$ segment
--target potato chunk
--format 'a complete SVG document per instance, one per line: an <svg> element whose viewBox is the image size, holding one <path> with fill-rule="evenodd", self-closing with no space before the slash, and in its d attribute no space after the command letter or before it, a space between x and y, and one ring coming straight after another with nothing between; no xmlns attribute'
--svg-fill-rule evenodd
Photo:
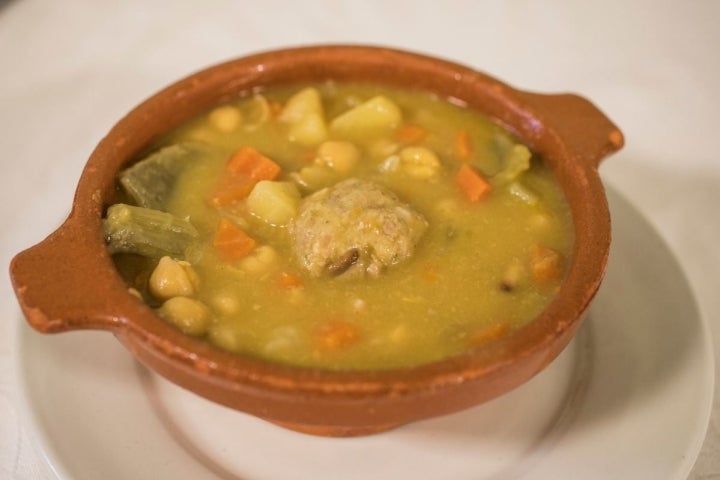
<svg viewBox="0 0 720 480"><path fill-rule="evenodd" d="M249 212L269 224L279 226L284 225L294 217L297 211L300 200L300 194L295 185L290 182L262 181L257 183L247 198L247 207Z"/></svg>
<svg viewBox="0 0 720 480"><path fill-rule="evenodd" d="M402 122L402 113L400 109L395 103L383 96L377 96L343 113L331 121L330 128L333 133L343 138L351 139L378 136L388 134Z"/></svg>
<svg viewBox="0 0 720 480"><path fill-rule="evenodd" d="M316 88L309 87L302 90L291 97L286 104L279 117L280 121L289 125L289 131L288 136L290 141L296 142L304 146L314 146L324 141L328 135L327 128L324 117L324 112L320 95Z"/></svg>

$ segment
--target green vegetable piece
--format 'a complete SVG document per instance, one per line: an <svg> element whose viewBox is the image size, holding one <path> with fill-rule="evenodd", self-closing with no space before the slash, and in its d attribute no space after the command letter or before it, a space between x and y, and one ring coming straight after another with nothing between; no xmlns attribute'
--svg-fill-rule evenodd
<svg viewBox="0 0 720 480"><path fill-rule="evenodd" d="M190 222L168 213L156 210L124 204L114 204L108 208L107 215L103 222L103 227L108 248L111 254L122 253L133 253L148 257L155 257L170 256L174 258L184 258L187 250L191 247L198 236L198 232Z"/></svg>
<svg viewBox="0 0 720 480"><path fill-rule="evenodd" d="M508 152L503 160L504 168L491 179L496 186L503 186L517 179L526 171L530 168L530 162L532 154L526 146L519 144L515 144Z"/></svg>
<svg viewBox="0 0 720 480"><path fill-rule="evenodd" d="M201 146L190 144L178 144L163 148L128 168L119 174L119 181L124 189L136 204L142 207L160 210L164 208L175 184L177 178L190 161L196 159Z"/></svg>

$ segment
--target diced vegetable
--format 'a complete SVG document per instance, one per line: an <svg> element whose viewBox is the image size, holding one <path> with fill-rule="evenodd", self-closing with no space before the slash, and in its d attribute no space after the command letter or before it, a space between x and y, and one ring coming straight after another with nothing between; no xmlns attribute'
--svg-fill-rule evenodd
<svg viewBox="0 0 720 480"><path fill-rule="evenodd" d="M402 122L402 113L400 109L395 103L383 96L377 96L345 112L333 119L330 125L331 131L342 138L352 139L357 138L365 138L390 133Z"/></svg>
<svg viewBox="0 0 720 480"><path fill-rule="evenodd" d="M355 167L360 158L360 151L353 143L345 141L325 141L319 146L315 162L320 165L325 165L339 173L347 173Z"/></svg>
<svg viewBox="0 0 720 480"><path fill-rule="evenodd" d="M324 112L320 95L317 89L308 87L295 94L289 99L279 117L281 121L289 125L289 140L305 146L313 146L318 144L325 140L328 135L327 128L324 117Z"/></svg>
<svg viewBox="0 0 720 480"><path fill-rule="evenodd" d="M563 257L559 252L551 248L540 245L535 245L531 252L531 270L533 279L539 284L544 285L553 283L561 279L564 271L563 266Z"/></svg>
<svg viewBox="0 0 720 480"><path fill-rule="evenodd" d="M361 336L358 327L351 323L340 320L331 320L320 325L315 331L313 337L315 348L322 352L329 352L342 350L350 346L359 341Z"/></svg>
<svg viewBox="0 0 720 480"><path fill-rule="evenodd" d="M457 159L465 161L469 160L472 155L472 146L471 141L469 135L467 131L463 129L457 132L455 139L454 146L454 154Z"/></svg>
<svg viewBox="0 0 720 480"><path fill-rule="evenodd" d="M220 208L244 199L249 195L256 183L256 181L244 176L238 175L227 175L221 179L210 196L209 201L210 205L216 208Z"/></svg>
<svg viewBox="0 0 720 480"><path fill-rule="evenodd" d="M148 284L150 293L156 298L160 300L166 300L178 296L192 296L197 292L199 281L198 277L188 262L175 260L167 256L163 256L160 260L150 276Z"/></svg>
<svg viewBox="0 0 720 480"><path fill-rule="evenodd" d="M256 181L267 180L273 180L281 173L281 167L272 160L251 147L242 147L230 157L226 165L226 171L236 174L244 176Z"/></svg>
<svg viewBox="0 0 720 480"><path fill-rule="evenodd" d="M229 173L222 177L209 198L209 203L216 208L220 208L248 197L258 181L275 179L281 173L281 167L272 160L251 147L242 147L229 158L224 169Z"/></svg>
<svg viewBox="0 0 720 480"><path fill-rule="evenodd" d="M188 164L198 158L202 147L192 144L177 144L163 148L121 172L118 177L120 184L138 206L159 210L163 210L174 186L177 178Z"/></svg>
<svg viewBox="0 0 720 480"><path fill-rule="evenodd" d="M437 176L441 169L441 164L439 159L433 151L425 147L415 146L410 146L402 149L399 153L399 158L400 166L403 172L412 177L418 179L426 180Z"/></svg>
<svg viewBox="0 0 720 480"><path fill-rule="evenodd" d="M465 163L461 165L456 176L456 182L464 196L471 202L478 202L487 196L492 190L491 184L473 167Z"/></svg>
<svg viewBox="0 0 720 480"><path fill-rule="evenodd" d="M291 124L300 122L309 115L323 113L323 107L321 97L319 91L315 88L311 87L307 87L294 94L286 103L279 117L280 121Z"/></svg>
<svg viewBox="0 0 720 480"><path fill-rule="evenodd" d="M219 223L214 236L213 244L220 259L226 262L234 261L244 257L250 253L256 246L257 242L245 232L239 228L232 222L226 218L222 218Z"/></svg>
<svg viewBox="0 0 720 480"><path fill-rule="evenodd" d="M413 124L407 124L400 127L397 132L396 137L399 141L405 144L415 144L419 143L426 138L429 133L427 129Z"/></svg>
<svg viewBox="0 0 720 480"><path fill-rule="evenodd" d="M183 332L189 335L198 336L204 335L207 331L211 322L211 315L210 311L205 304L198 300L186 297L178 296L167 300L158 310L159 315L167 321L173 324Z"/></svg>
<svg viewBox="0 0 720 480"><path fill-rule="evenodd" d="M530 168L530 162L532 154L526 146L520 144L516 144L507 153L503 160L503 169L492 178L494 184L498 186L503 186L519 178L519 176Z"/></svg>
<svg viewBox="0 0 720 480"><path fill-rule="evenodd" d="M151 209L123 204L116 204L109 207L103 223L104 232L110 254L123 253L132 253L150 257L160 257L168 255L177 258L183 258L187 250L198 237L198 233L194 226L188 221L177 217L169 213Z"/></svg>
<svg viewBox="0 0 720 480"><path fill-rule="evenodd" d="M255 186L247 198L247 207L249 212L269 224L279 226L284 225L295 216L301 198L298 190L294 183L288 182L260 181Z"/></svg>
<svg viewBox="0 0 720 480"><path fill-rule="evenodd" d="M289 140L305 146L313 146L318 144L328 138L327 128L323 116L319 114L310 114L303 119L303 121L292 124L289 131L288 136Z"/></svg>

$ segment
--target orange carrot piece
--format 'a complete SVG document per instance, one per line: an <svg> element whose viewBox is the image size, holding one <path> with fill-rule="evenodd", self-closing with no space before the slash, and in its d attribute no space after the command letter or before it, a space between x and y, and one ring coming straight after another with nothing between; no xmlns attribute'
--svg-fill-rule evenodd
<svg viewBox="0 0 720 480"><path fill-rule="evenodd" d="M222 218L219 223L216 230L213 241L214 246L220 259L226 262L237 260L249 254L257 245L256 241L232 222L226 218Z"/></svg>
<svg viewBox="0 0 720 480"><path fill-rule="evenodd" d="M495 324L474 332L469 335L468 342L471 346L480 346L499 339L507 333L509 329L506 324Z"/></svg>
<svg viewBox="0 0 720 480"><path fill-rule="evenodd" d="M531 252L531 270L533 279L539 284L546 285L557 281L561 279L563 275L563 258L561 254L555 250L541 245L535 245Z"/></svg>
<svg viewBox="0 0 720 480"><path fill-rule="evenodd" d="M244 175L256 181L267 180L274 180L281 173L281 167L272 160L251 147L242 147L230 157L226 165L226 171L236 174Z"/></svg>
<svg viewBox="0 0 720 480"><path fill-rule="evenodd" d="M360 340L360 331L354 324L340 320L331 320L320 325L315 331L313 337L315 347L322 352L327 352L338 351L346 348Z"/></svg>
<svg viewBox="0 0 720 480"><path fill-rule="evenodd" d="M471 157L472 153L472 146L470 138L468 132L463 129L458 131L455 138L454 149L454 153L456 158L460 160L466 161Z"/></svg>
<svg viewBox="0 0 720 480"><path fill-rule="evenodd" d="M477 170L468 164L465 163L461 165L456 176L456 182L462 192L467 199L472 202L477 202L481 200L491 192L492 188L491 184L486 180L482 176Z"/></svg>
<svg viewBox="0 0 720 480"><path fill-rule="evenodd" d="M250 193L257 182L249 178L239 175L228 175L219 182L209 199L210 205L216 208L220 208L228 205L234 202L245 199Z"/></svg>
<svg viewBox="0 0 720 480"><path fill-rule="evenodd" d="M302 279L295 275L289 272L281 272L279 279L279 283L281 287L289 289L292 288L299 287L303 285Z"/></svg>
<svg viewBox="0 0 720 480"><path fill-rule="evenodd" d="M429 132L424 128L416 125L410 124L403 125L397 132L396 136L399 141L406 144L416 144L420 142L427 136Z"/></svg>

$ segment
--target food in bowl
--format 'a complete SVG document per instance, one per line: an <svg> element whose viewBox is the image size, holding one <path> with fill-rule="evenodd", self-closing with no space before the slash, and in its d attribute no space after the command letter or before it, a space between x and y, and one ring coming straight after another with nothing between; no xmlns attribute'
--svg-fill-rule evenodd
<svg viewBox="0 0 720 480"><path fill-rule="evenodd" d="M563 193L543 160L515 137L483 115L431 93L374 84L330 82L267 89L213 108L162 136L144 157L118 174L122 200L108 208L104 225L108 246L129 287L167 321L189 335L201 337L226 350L288 365L340 370L377 370L421 365L483 347L525 325L546 307L558 290L573 244L571 215Z"/></svg>
<svg viewBox="0 0 720 480"><path fill-rule="evenodd" d="M623 146L623 134L594 104L574 94L540 94L521 91L468 67L437 58L387 48L331 45L284 49L247 56L200 71L163 89L120 119L93 151L79 180L69 218L46 239L18 254L11 263L10 272L19 304L30 325L44 334L95 328L111 332L142 364L181 386L210 400L296 430L319 435L346 436L374 433L414 421L455 412L495 398L534 377L560 353L577 331L602 281L610 246L610 220L606 197L597 169L602 159ZM331 81L339 83L359 82L432 92L440 98L455 99L506 127L543 160L561 189L571 214L572 252L564 258L564 275L558 290L544 309L528 323L465 353L410 367L378 369L338 369L297 366L218 348L203 338L187 334L158 315L155 309L130 292L108 250L104 226L109 207L124 200L117 185L120 173L160 148L158 141L176 128L215 107L255 93L304 84L322 84ZM173 214L160 211L160 217L177 231L176 243L166 243L177 255L184 254L186 242L200 232L184 223L172 224ZM402 262L386 267L390 275L395 269L408 268L417 253ZM418 252L429 235L425 231L416 245ZM166 256L149 246L146 255ZM176 148L196 148L199 140ZM395 194L404 204L403 191Z"/></svg>

